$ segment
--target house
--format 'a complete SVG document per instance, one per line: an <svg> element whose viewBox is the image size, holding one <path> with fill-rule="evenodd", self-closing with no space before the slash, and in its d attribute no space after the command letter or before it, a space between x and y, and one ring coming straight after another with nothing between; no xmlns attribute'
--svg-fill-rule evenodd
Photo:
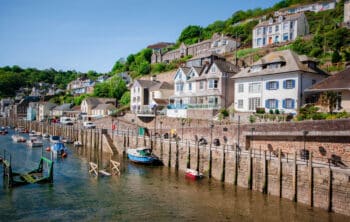
<svg viewBox="0 0 350 222"><path fill-rule="evenodd" d="M39 97L35 96L26 96L21 99L21 100L14 104L11 115L11 117L20 119L24 119L27 118L27 109L29 105L30 102L37 102L41 99Z"/></svg>
<svg viewBox="0 0 350 222"><path fill-rule="evenodd" d="M52 116L54 117L58 117L65 116L67 111L70 111L72 106L74 105L70 104L66 103L68 104L64 104L54 107L52 110Z"/></svg>
<svg viewBox="0 0 350 222"><path fill-rule="evenodd" d="M94 88L95 83L93 80L83 77L81 77L67 84L67 88L66 88L71 94L76 95L88 93L92 93Z"/></svg>
<svg viewBox="0 0 350 222"><path fill-rule="evenodd" d="M304 90L319 82L329 75L317 68L317 62L313 59L303 55L298 55L290 50L282 50L269 53L250 66L244 69L232 77L235 81L235 92L234 107L237 112L255 112L257 108L263 107L268 111L277 109L285 113L296 113L299 108L305 104L306 96L303 94Z"/></svg>
<svg viewBox="0 0 350 222"><path fill-rule="evenodd" d="M121 77L127 85L131 83L132 79L130 75L129 76L128 72L121 72L123 73L118 73L117 76Z"/></svg>
<svg viewBox="0 0 350 222"><path fill-rule="evenodd" d="M96 80L96 82L101 83L106 81L109 77L108 75L100 75Z"/></svg>
<svg viewBox="0 0 350 222"><path fill-rule="evenodd" d="M154 80L156 79L148 80L136 79L133 83L130 89L131 94L130 99L130 110L134 113L142 113L144 109L145 110L148 110L150 105L151 105L150 96L150 88L155 85L160 83Z"/></svg>
<svg viewBox="0 0 350 222"><path fill-rule="evenodd" d="M286 16L281 15L276 18L271 17L267 20L263 21L260 21L260 23L254 27L253 32L253 41L252 39L253 48L259 48L274 44L277 44L283 42L293 41L299 36L303 36L309 34L309 27L307 19L304 13L296 13L298 14L284 15Z"/></svg>
<svg viewBox="0 0 350 222"><path fill-rule="evenodd" d="M232 78L239 70L238 67L224 60L216 60L201 67L180 67L177 72L174 78L174 94L171 98L171 103L168 105L167 116L171 117L192 118L212 118L218 110L229 107L234 102L234 82Z"/></svg>
<svg viewBox="0 0 350 222"><path fill-rule="evenodd" d="M9 109L14 102L13 99L9 98L4 98L0 100L0 115L4 117L9 117Z"/></svg>
<svg viewBox="0 0 350 222"><path fill-rule="evenodd" d="M346 27L350 28L350 1L348 0L346 0L344 3L344 19L343 23L344 23Z"/></svg>
<svg viewBox="0 0 350 222"><path fill-rule="evenodd" d="M318 2L310 4L302 5L293 7L285 8L275 12L274 15L276 16L292 14L309 11L317 13L323 11L329 10L331 9L335 9L336 5L336 0L331 0L333 1L326 1Z"/></svg>
<svg viewBox="0 0 350 222"><path fill-rule="evenodd" d="M92 110L98 106L98 105L103 104L110 104L115 106L116 102L116 99L112 98L102 98L91 97L84 99L81 104L81 112L86 114L87 115L93 115L93 114Z"/></svg>
<svg viewBox="0 0 350 222"><path fill-rule="evenodd" d="M39 103L37 102L30 102L28 105L27 112L27 116L26 120L31 121L37 120L38 109Z"/></svg>
<svg viewBox="0 0 350 222"><path fill-rule="evenodd" d="M318 83L305 90L305 93L311 93L316 94L318 98L320 94L324 92L333 92L337 93L338 98L336 104L335 110L343 110L347 112L350 112L350 68L347 68L347 69L341 72L337 73Z"/></svg>
<svg viewBox="0 0 350 222"><path fill-rule="evenodd" d="M168 49L174 45L174 43L162 42L158 42L158 43L151 45L150 45L146 47L152 49L153 53L151 60L151 63L158 63L162 62L161 59L161 55L168 51Z"/></svg>
<svg viewBox="0 0 350 222"><path fill-rule="evenodd" d="M38 110L38 115L37 120L39 121L43 121L47 119L51 116L52 110L54 108L57 106L56 104L48 102L41 102L43 103L39 103Z"/></svg>
<svg viewBox="0 0 350 222"><path fill-rule="evenodd" d="M110 104L100 104L98 105L94 108L93 108L91 112L92 112L92 115L97 116L104 116L102 117L110 115L114 112L116 111L116 107L114 105Z"/></svg>
<svg viewBox="0 0 350 222"><path fill-rule="evenodd" d="M195 44L189 45L182 43L178 49L169 51L164 53L158 50L153 50L152 58L151 59L152 63L161 62L169 63L171 61L179 59L186 56L200 56L205 53L212 52L222 55L234 51L238 46L236 40L228 36L221 35L214 33L211 39L205 40Z"/></svg>

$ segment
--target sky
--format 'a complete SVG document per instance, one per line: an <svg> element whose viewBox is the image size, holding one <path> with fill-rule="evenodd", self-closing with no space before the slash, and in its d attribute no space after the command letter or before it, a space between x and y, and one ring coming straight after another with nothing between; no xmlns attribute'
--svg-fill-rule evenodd
<svg viewBox="0 0 350 222"><path fill-rule="evenodd" d="M73 70L84 72L91 70L104 73L110 71L116 61L120 58L125 58L132 53L136 53L151 44L159 42L175 42L183 29L189 25L198 25L205 27L217 20L226 20L236 11L240 10L253 9L258 7L265 8L273 5L280 0L147 0L19 0L0 0L0 66L8 66L18 65L24 68L31 67L40 69L53 68L57 70Z"/></svg>

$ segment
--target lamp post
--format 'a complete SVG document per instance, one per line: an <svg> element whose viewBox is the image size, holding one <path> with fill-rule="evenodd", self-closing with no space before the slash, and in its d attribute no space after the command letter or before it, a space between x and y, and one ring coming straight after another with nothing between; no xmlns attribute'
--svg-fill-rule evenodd
<svg viewBox="0 0 350 222"><path fill-rule="evenodd" d="M160 122L160 137L162 140L162 126L163 122L161 120Z"/></svg>
<svg viewBox="0 0 350 222"><path fill-rule="evenodd" d="M253 134L255 130L255 128L251 128L251 142L250 146L251 150L253 147Z"/></svg>
<svg viewBox="0 0 350 222"><path fill-rule="evenodd" d="M181 119L181 127L182 133L181 131L182 136L181 134L181 139L183 142L183 129L185 124L185 120L183 119Z"/></svg>
<svg viewBox="0 0 350 222"><path fill-rule="evenodd" d="M210 138L209 153L209 170L208 175L210 179L212 175L212 141L213 143L212 138L212 133L214 125L212 121L210 124Z"/></svg>

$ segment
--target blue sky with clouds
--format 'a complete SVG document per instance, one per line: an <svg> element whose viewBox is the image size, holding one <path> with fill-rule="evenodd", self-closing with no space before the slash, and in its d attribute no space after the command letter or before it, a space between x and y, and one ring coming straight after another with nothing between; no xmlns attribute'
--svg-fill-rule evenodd
<svg viewBox="0 0 350 222"><path fill-rule="evenodd" d="M196 25L205 26L217 20L224 20L228 18L236 11L260 7L265 8L274 5L279 0L230 0L106 0L0 0L0 66L11 65L18 65L22 67L35 67L40 69L51 68L66 70L73 69L83 72L90 70L95 70L99 72L109 72L116 60L137 52L148 45L161 41L175 42L182 30L189 25Z"/></svg>

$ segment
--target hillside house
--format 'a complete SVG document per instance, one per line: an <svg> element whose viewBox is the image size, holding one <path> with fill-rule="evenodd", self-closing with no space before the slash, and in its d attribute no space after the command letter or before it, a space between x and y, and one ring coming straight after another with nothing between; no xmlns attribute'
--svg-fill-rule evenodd
<svg viewBox="0 0 350 222"><path fill-rule="evenodd" d="M253 32L253 41L252 39L253 48L259 48L279 43L284 42L294 41L298 36L303 36L309 34L309 27L308 22L304 13L296 13L298 14L284 15L286 16L281 15L276 18L270 18L264 21L260 21L260 23L254 27Z"/></svg>
<svg viewBox="0 0 350 222"><path fill-rule="evenodd" d="M38 107L38 111L37 120L39 121L43 121L47 119L51 116L53 108L55 108L57 105L53 103L47 102L41 102L43 103L39 103Z"/></svg>
<svg viewBox="0 0 350 222"><path fill-rule="evenodd" d="M52 109L52 116L55 117L60 117L65 116L67 111L70 111L73 106L73 104L69 104L67 103L65 104L64 104L57 106Z"/></svg>
<svg viewBox="0 0 350 222"><path fill-rule="evenodd" d="M290 50L272 52L266 55L249 67L244 69L232 77L235 81L235 92L234 107L237 112L255 112L257 108L264 107L266 111L278 109L282 112L295 114L300 107L305 104L306 97L302 92L306 89L326 78L329 75L317 68L317 62L313 59L302 55L298 55Z"/></svg>
<svg viewBox="0 0 350 222"><path fill-rule="evenodd" d="M115 108L116 103L116 99L112 98L102 98L90 97L85 99L84 99L81 104L81 112L86 114L87 115L94 115L93 113L93 109L95 109L98 105L103 104L110 104L114 106Z"/></svg>

